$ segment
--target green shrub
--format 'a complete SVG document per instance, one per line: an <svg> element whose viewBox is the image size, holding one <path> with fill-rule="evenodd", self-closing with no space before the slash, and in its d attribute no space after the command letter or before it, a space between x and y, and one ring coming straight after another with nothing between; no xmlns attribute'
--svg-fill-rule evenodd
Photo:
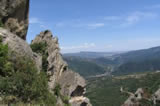
<svg viewBox="0 0 160 106"><path fill-rule="evenodd" d="M0 41L0 97L3 97L3 102L7 104L10 103L15 103L19 102L28 103L33 103L37 104L41 103L47 105L53 104L51 105L54 106L55 106L56 100L55 96L49 92L48 87L48 80L46 75L44 72L38 73L38 71L36 67L34 62L30 59L25 57L16 56L18 55L15 53L9 53L12 55L9 55L8 51L8 47L7 45L3 45Z"/></svg>
<svg viewBox="0 0 160 106"><path fill-rule="evenodd" d="M67 96L62 96L61 94L61 98L63 102L65 105L66 106L70 106L69 99L69 97Z"/></svg>
<svg viewBox="0 0 160 106"><path fill-rule="evenodd" d="M55 88L53 89L54 93L57 97L60 97L63 102L65 106L71 106L69 103L69 97L67 96L63 96L60 92L61 88L60 84L56 84Z"/></svg>
<svg viewBox="0 0 160 106"><path fill-rule="evenodd" d="M11 75L13 71L12 67L12 63L10 61L9 63L8 50L8 46L7 45L3 45L2 43L2 39L0 36L0 76L7 76Z"/></svg>
<svg viewBox="0 0 160 106"><path fill-rule="evenodd" d="M3 27L4 26L0 18L0 27Z"/></svg>
<svg viewBox="0 0 160 106"><path fill-rule="evenodd" d="M48 57L48 52L46 52L47 48L47 46L46 42L40 42L42 43L38 43L32 44L30 45L33 51L33 52L40 53L42 56L42 69L45 73L47 71L48 63L47 59Z"/></svg>
<svg viewBox="0 0 160 106"><path fill-rule="evenodd" d="M53 90L55 95L58 97L61 95L60 92L61 89L60 84L56 84L55 88Z"/></svg>

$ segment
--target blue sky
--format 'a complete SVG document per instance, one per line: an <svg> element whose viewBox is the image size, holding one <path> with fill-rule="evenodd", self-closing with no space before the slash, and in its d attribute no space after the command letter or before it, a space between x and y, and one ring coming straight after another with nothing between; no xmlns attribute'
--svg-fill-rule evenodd
<svg viewBox="0 0 160 106"><path fill-rule="evenodd" d="M54 36L58 36L61 49L61 52L65 53L68 52L91 51L105 52L116 51L123 51L139 49L145 48L149 48L155 46L160 46L160 0L31 0L30 7L30 22L27 40L29 42L34 39L36 35L43 31L47 29L51 30Z"/></svg>

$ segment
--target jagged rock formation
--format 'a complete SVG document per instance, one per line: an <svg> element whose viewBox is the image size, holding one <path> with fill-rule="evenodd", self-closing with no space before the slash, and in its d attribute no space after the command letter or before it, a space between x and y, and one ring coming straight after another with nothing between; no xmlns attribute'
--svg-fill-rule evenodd
<svg viewBox="0 0 160 106"><path fill-rule="evenodd" d="M137 101L141 100L144 93L144 90L141 88L139 88L136 92L135 94L131 93L127 93L130 95L129 97L125 102L123 106L139 106L139 102Z"/></svg>
<svg viewBox="0 0 160 106"><path fill-rule="evenodd" d="M31 44L47 43L47 47L46 51L48 54L48 59L47 57L48 65L47 72L48 76L50 76L49 82L48 84L51 91L55 86L57 83L60 84L61 88L61 94L63 94L65 96L71 97L70 103L74 106L81 106L81 104L87 104L84 106L91 106L90 102L89 104L89 99L88 99L84 97L83 96L85 92L85 88L86 84L84 79L78 74L74 72L69 70L68 67L67 63L63 60L61 53L60 55L60 50L58 42L58 38L57 37L53 37L52 33L48 30L42 32L33 40ZM75 98L80 98L78 99L73 99Z"/></svg>
<svg viewBox="0 0 160 106"><path fill-rule="evenodd" d="M26 35L28 27L28 21L29 5L29 0L0 0L0 21L2 21L2 24L3 22L5 28L9 30L11 32L17 35L23 39L25 40L26 39Z"/></svg>
<svg viewBox="0 0 160 106"><path fill-rule="evenodd" d="M34 44L42 42L47 44L47 48L46 52L48 53L48 57L47 59L48 63L48 67L47 72L50 77L50 80L49 85L50 89L53 89L54 88L56 83L57 83L57 81L60 77L62 73L63 72L67 70L67 63L64 61L63 60L61 55L60 52L58 41L57 37L55 37L53 38L52 34L49 30L45 30L47 31L42 32L33 40L31 44Z"/></svg>
<svg viewBox="0 0 160 106"><path fill-rule="evenodd" d="M129 94L129 98L126 100L122 106L141 106L141 102L139 101L144 100L151 102L152 100L150 97L150 96L147 91L147 90L142 88L138 88L136 92L135 93L127 92L123 91L122 93L126 93Z"/></svg>

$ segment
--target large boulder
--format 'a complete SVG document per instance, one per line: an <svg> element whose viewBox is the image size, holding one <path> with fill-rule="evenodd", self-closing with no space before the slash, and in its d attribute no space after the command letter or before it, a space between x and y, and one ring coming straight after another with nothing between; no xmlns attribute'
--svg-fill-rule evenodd
<svg viewBox="0 0 160 106"><path fill-rule="evenodd" d="M28 27L28 21L29 5L29 0L0 0L0 21L5 25L3 26L11 32L17 35L21 38L25 40L26 39L26 35Z"/></svg>
<svg viewBox="0 0 160 106"><path fill-rule="evenodd" d="M42 57L39 55L33 52L32 49L31 49L29 44L25 41L16 35L12 33L5 29L1 28L0 29L0 38L1 36L4 44L8 44L9 50L12 51L13 51L20 56L25 57L32 59L35 63L39 71L41 70L42 61Z"/></svg>
<svg viewBox="0 0 160 106"><path fill-rule="evenodd" d="M89 99L84 96L84 95L86 92L86 83L84 78L79 75L79 74L74 72L70 70L64 72L59 80L59 84L60 84L62 89L61 90L61 95L62 93L65 97L66 96L70 97L69 103L73 106L93 106L90 103Z"/></svg>

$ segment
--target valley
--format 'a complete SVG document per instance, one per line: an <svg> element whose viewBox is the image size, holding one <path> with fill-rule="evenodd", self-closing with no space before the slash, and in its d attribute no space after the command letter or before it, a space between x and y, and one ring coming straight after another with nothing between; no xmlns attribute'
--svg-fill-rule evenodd
<svg viewBox="0 0 160 106"><path fill-rule="evenodd" d="M159 79L160 74L159 69L160 71L160 47L155 47L147 49L133 51L118 53L113 53L113 55L100 55L103 53L97 53L95 54L99 56L98 57L94 56L93 52L92 55L84 56L83 58L84 52L81 55L81 52L77 54L63 55L64 59L66 60L69 65L70 68L76 70L78 73L86 78L88 83L87 88L87 92L86 96L90 99L93 105L94 106L119 106L125 103L126 100L130 98L130 97L131 96L127 94L133 94L139 89L145 89L145 94L143 95L148 95L146 100L141 99L143 100L137 101L143 106L153 106L152 97L153 97L155 92L159 89L160 81L160 77ZM124 91L122 93L121 91L122 87ZM159 106L159 104L156 104L155 106ZM129 93L124 93L124 92L128 92Z"/></svg>

